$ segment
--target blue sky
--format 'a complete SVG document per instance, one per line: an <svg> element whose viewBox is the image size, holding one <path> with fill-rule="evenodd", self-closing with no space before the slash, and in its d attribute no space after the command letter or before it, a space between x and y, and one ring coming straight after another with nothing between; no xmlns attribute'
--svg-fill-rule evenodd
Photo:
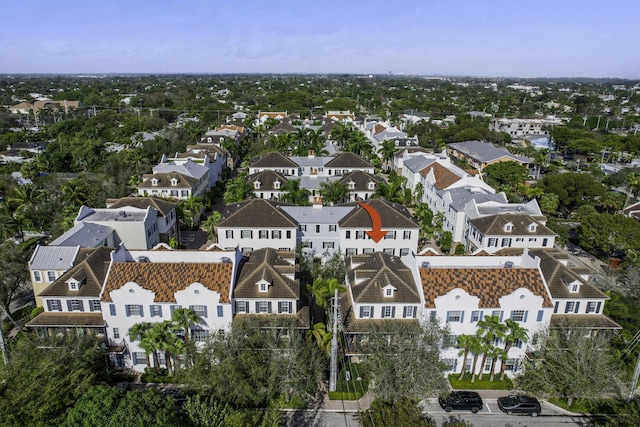
<svg viewBox="0 0 640 427"><path fill-rule="evenodd" d="M0 6L0 73L395 73L433 75L509 76L518 77L609 77L640 78L640 0L413 0L323 1L179 0L23 0L2 2Z"/></svg>

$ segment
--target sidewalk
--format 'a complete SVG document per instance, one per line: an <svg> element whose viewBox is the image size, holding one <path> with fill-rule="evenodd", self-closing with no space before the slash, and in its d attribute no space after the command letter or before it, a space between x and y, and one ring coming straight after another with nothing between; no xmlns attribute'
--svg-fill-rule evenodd
<svg viewBox="0 0 640 427"><path fill-rule="evenodd" d="M374 400L374 396L368 392L358 400L329 400L328 395L324 394L322 402L318 409L329 412L356 412L370 408L370 403Z"/></svg>

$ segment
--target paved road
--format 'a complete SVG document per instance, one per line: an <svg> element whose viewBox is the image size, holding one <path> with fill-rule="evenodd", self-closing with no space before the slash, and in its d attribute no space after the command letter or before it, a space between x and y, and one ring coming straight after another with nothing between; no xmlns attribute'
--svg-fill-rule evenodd
<svg viewBox="0 0 640 427"><path fill-rule="evenodd" d="M450 413L446 413L441 409L437 412L429 413L430 417L440 426L451 417L467 422L473 427L530 427L534 426L547 427L558 427L581 426L589 425L589 420L585 417L578 417L554 415L547 415L543 407L543 414L535 418L523 415L515 415L511 416L501 413L490 412L486 409L474 415L469 411L457 411ZM284 425L290 427L354 427L359 426L357 414L353 412L346 413L315 411L295 411L286 413L283 417Z"/></svg>

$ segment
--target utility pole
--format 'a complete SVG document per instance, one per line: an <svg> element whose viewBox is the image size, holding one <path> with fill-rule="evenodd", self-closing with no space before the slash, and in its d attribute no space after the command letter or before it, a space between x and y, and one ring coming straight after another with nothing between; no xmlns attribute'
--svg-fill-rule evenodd
<svg viewBox="0 0 640 427"><path fill-rule="evenodd" d="M0 323L0 350L2 353L4 364L7 365L8 363L8 359L6 351L5 343L2 328Z"/></svg>
<svg viewBox="0 0 640 427"><path fill-rule="evenodd" d="M333 320L332 335L330 351L330 372L329 387L329 391L336 391L337 385L337 349L338 345L337 336L337 315L338 293L338 289L336 288L334 296L333 312L332 316Z"/></svg>
<svg viewBox="0 0 640 427"><path fill-rule="evenodd" d="M633 376L632 384L629 397L629 401L631 401L633 397L637 385L639 374L640 376L640 353L639 353L636 364Z"/></svg>

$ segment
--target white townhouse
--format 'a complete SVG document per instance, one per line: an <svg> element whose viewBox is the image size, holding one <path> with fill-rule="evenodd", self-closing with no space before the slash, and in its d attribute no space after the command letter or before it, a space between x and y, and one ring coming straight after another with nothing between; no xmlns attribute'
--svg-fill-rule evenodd
<svg viewBox="0 0 640 427"><path fill-rule="evenodd" d="M341 176L353 171L362 171L370 174L374 174L375 170L374 166L367 160L360 156L353 153L346 152L342 152L332 156L317 156L311 151L308 156L286 156L277 152L270 152L256 159L249 167L249 175L253 175L259 172L267 170L275 171L287 177L291 176L298 177L326 177Z"/></svg>
<svg viewBox="0 0 640 427"><path fill-rule="evenodd" d="M340 238L340 252L346 256L357 255L375 252L383 252L390 255L403 256L414 254L417 250L419 234L419 225L403 205L381 199L369 199L363 203L373 209L381 221L381 230L386 233L379 243L370 238L367 232L373 230L373 222L369 212L359 205L341 219L338 223Z"/></svg>
<svg viewBox="0 0 640 427"><path fill-rule="evenodd" d="M381 182L384 182L383 178L377 176L369 173L357 170L357 171L350 172L344 175L340 178L340 182L346 185L349 194L349 198L348 202L352 202L368 200L373 197Z"/></svg>
<svg viewBox="0 0 640 427"><path fill-rule="evenodd" d="M43 307L43 302L40 294L45 289L59 277L67 271L72 268L76 260L81 249L79 246L47 246L37 245L28 263L33 292L35 297L36 306Z"/></svg>
<svg viewBox="0 0 640 427"><path fill-rule="evenodd" d="M215 186L218 181L222 179L222 173L225 167L227 167L228 152L220 146L213 144L200 144L196 145L188 145L186 151L181 153L177 153L172 157L163 156L160 163L171 163L177 165L181 165L190 161L203 166L209 169L209 179L208 188Z"/></svg>
<svg viewBox="0 0 640 427"><path fill-rule="evenodd" d="M373 322L385 319L392 319L406 322L417 323L420 317L423 301L420 289L415 279L415 259L411 256L402 258L381 252L346 257L346 275L345 282L347 290L341 297L340 309L345 331L345 351L347 355L353 355L359 353L359 344ZM409 261L408 266L402 261Z"/></svg>
<svg viewBox="0 0 640 427"><path fill-rule="evenodd" d="M244 260L239 264L237 280L233 288L233 307L235 316L261 315L275 315L281 318L287 318L294 319L298 328L305 329L309 327L309 307L302 300L300 294L299 262L298 255L291 251L282 251L271 248L266 248L254 251Z"/></svg>
<svg viewBox="0 0 640 427"><path fill-rule="evenodd" d="M178 203L156 197L125 197L118 199L106 199L106 207L113 210L118 210L129 207L141 209L145 209L151 207L157 210L157 225L159 236L161 242L168 243L171 238L179 236L179 230L176 209Z"/></svg>
<svg viewBox="0 0 640 427"><path fill-rule="evenodd" d="M158 224L158 211L154 208L149 206L145 209L129 206L125 206L117 209L109 208L90 208L83 205L80 209L75 221L77 224L82 223L99 225L113 229L116 237L113 248L122 243L127 247L133 249L150 249L156 246L160 242L160 238Z"/></svg>
<svg viewBox="0 0 640 427"><path fill-rule="evenodd" d="M219 246L229 249L238 247L242 252L246 254L258 249L273 248L289 251L295 251L297 241L298 223L282 208L285 204L263 199L250 199L242 202L229 204L222 213L223 218L216 226Z"/></svg>
<svg viewBox="0 0 640 427"><path fill-rule="evenodd" d="M435 153L432 149L416 146L418 147L409 147L399 150L394 153L392 169L400 175L404 176L404 163L410 159L423 156L427 158L432 157L439 157L444 158L447 156L445 150L441 153ZM413 172L414 174L418 174L421 168ZM412 184L411 188L413 188Z"/></svg>
<svg viewBox="0 0 640 427"><path fill-rule="evenodd" d="M146 174L142 176L143 182L137 185L138 194L141 196L156 196L178 200L185 200L191 197L203 196L204 190L202 183L192 177L175 172L165 173L154 173L152 174Z"/></svg>
<svg viewBox="0 0 640 427"><path fill-rule="evenodd" d="M89 249L83 249L73 248L78 250L74 266L69 269L58 277L52 283L39 293L44 311L28 322L26 326L34 329L40 334L51 337L56 335L79 330L101 336L105 334L105 324L101 311L100 294L113 248L100 247ZM66 251L62 250L59 254L64 255Z"/></svg>
<svg viewBox="0 0 640 427"><path fill-rule="evenodd" d="M506 362L506 372L510 376L518 372L522 358L537 345L536 334L549 327L553 312L553 301L540 267L539 259L534 259L528 256L425 256L416 258L424 300L423 315L425 319L434 319L451 332L443 338L442 355L451 372L460 372L464 363L468 372L489 372L492 363L489 357L485 366L471 366L474 357L470 354L467 360L461 360L460 349L456 346L458 335L474 335L478 328L478 322L488 316L497 316L502 323L509 318L528 330L529 342L516 342L509 351ZM504 347L504 342L498 341L494 344L499 347ZM498 360L496 370L500 369L502 363Z"/></svg>
<svg viewBox="0 0 640 427"><path fill-rule="evenodd" d="M467 252L484 251L488 253L494 253L503 248L553 248L556 234L545 225L546 219L539 219L529 215L523 214L502 213L497 215L486 216L469 220L467 234Z"/></svg>
<svg viewBox="0 0 640 427"><path fill-rule="evenodd" d="M129 328L141 322L158 323L170 319L175 308L191 308L201 319L190 326L189 337L196 343L205 342L209 334L218 330L229 328L233 318L231 299L232 286L242 254L237 251L206 250L202 251L174 251L162 244L156 251L127 251L122 245L113 254L99 299L109 345L109 359L114 366L133 369L142 372L147 365L147 356L138 338L129 335ZM166 366L164 352L158 352L160 367ZM152 365L155 358L150 357Z"/></svg>
<svg viewBox="0 0 640 427"><path fill-rule="evenodd" d="M281 209L294 219L298 225L298 231L296 241L296 247L301 247L303 252L315 256L330 256L340 250L340 238L339 221L355 208L352 206L323 206L320 202L311 207L305 206L281 206Z"/></svg>
<svg viewBox="0 0 640 427"><path fill-rule="evenodd" d="M300 168L298 164L284 155L278 152L269 152L259 157L249 165L248 172L250 176L262 171L269 170L280 173L285 176L291 176L296 177L301 175Z"/></svg>

